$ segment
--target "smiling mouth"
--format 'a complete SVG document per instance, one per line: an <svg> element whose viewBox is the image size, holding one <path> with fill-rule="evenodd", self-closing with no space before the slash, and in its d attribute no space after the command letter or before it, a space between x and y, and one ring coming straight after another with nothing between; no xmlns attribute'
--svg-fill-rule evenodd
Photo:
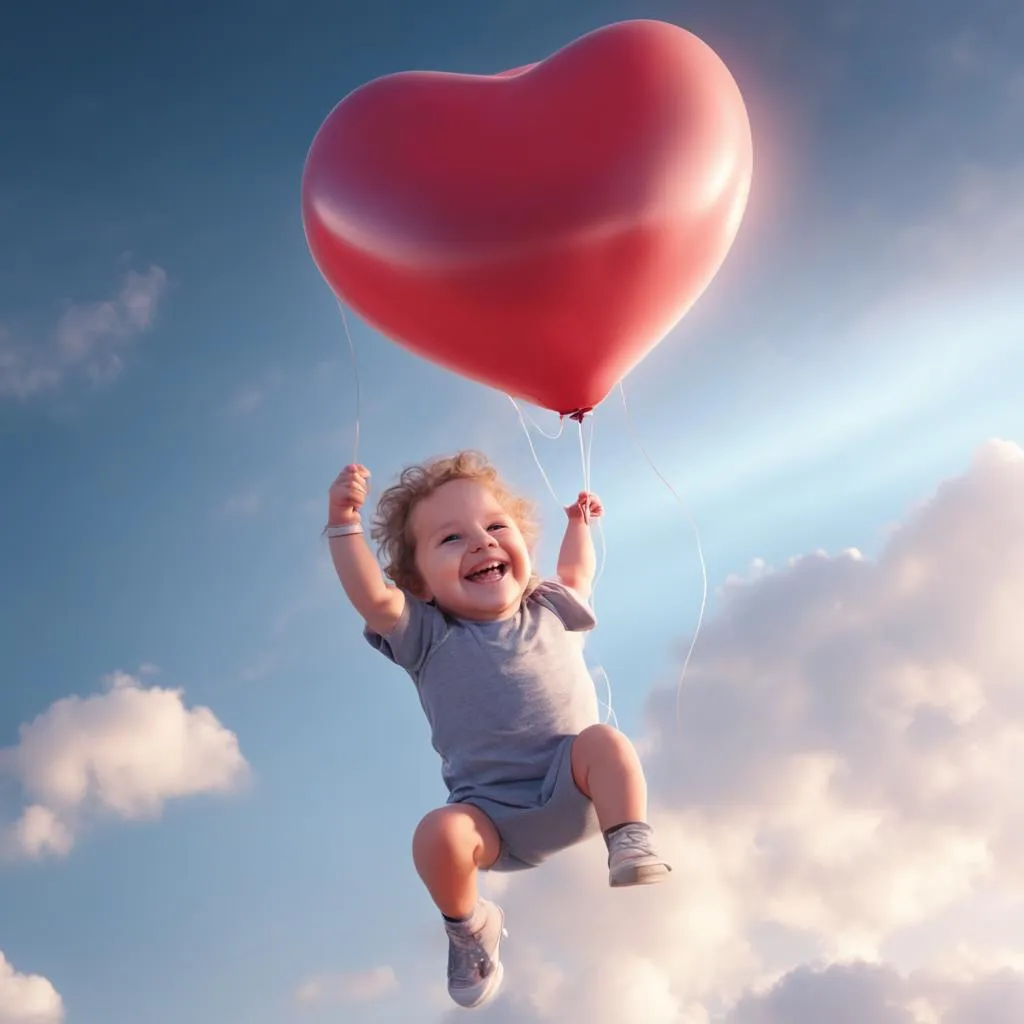
<svg viewBox="0 0 1024 1024"><path fill-rule="evenodd" d="M509 564L504 562L495 561L487 564L469 574L465 577L468 581L482 583L488 583L500 581L509 573Z"/></svg>

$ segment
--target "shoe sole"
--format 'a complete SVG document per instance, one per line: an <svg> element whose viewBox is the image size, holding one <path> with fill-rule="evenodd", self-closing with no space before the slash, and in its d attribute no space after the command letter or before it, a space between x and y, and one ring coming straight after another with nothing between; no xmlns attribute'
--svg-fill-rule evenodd
<svg viewBox="0 0 1024 1024"><path fill-rule="evenodd" d="M471 1004L455 1004L466 1010L478 1009L490 1003L497 995L503 982L504 972L504 966L499 960L498 964L494 972L490 986L477 1001Z"/></svg>
<svg viewBox="0 0 1024 1024"><path fill-rule="evenodd" d="M655 864L653 865L640 865L624 870L610 878L610 887L625 887L654 884L665 881L672 868L664 864Z"/></svg>
<svg viewBox="0 0 1024 1024"><path fill-rule="evenodd" d="M480 1008L491 1002L497 995L503 982L504 974L504 966L500 958L500 950L502 938L508 938L508 932L503 926L494 953L497 960L495 971L488 979L488 985L476 1001L468 1004L459 1002L452 997L453 1003L462 1009L471 1010Z"/></svg>

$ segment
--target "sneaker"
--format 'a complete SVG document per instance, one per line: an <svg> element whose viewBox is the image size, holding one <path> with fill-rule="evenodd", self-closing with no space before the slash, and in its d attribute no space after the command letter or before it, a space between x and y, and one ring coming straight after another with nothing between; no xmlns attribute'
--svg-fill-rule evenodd
<svg viewBox="0 0 1024 1024"><path fill-rule="evenodd" d="M499 906L481 898L468 922L444 922L449 939L449 955L447 973L449 994L456 1004L466 1009L480 1007L494 998L502 982L504 969L499 957L500 940L505 933L503 911Z"/></svg>
<svg viewBox="0 0 1024 1024"><path fill-rule="evenodd" d="M653 831L647 823L632 822L625 825L608 838L609 858L609 883L613 888L656 883L663 881L672 869L657 853L653 844Z"/></svg>

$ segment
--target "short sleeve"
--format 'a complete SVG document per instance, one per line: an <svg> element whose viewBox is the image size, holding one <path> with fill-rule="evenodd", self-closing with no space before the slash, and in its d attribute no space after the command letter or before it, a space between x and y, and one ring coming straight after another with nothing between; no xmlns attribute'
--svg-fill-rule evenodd
<svg viewBox="0 0 1024 1024"><path fill-rule="evenodd" d="M447 624L443 615L437 607L422 601L407 593L402 613L394 628L385 635L372 630L368 626L364 628L364 637L373 647L394 663L407 671L415 679L433 648L444 639L447 632Z"/></svg>
<svg viewBox="0 0 1024 1024"><path fill-rule="evenodd" d="M557 580L545 579L540 582L530 594L529 599L549 609L560 619L568 631L587 631L596 627L596 618L592 609L578 594Z"/></svg>

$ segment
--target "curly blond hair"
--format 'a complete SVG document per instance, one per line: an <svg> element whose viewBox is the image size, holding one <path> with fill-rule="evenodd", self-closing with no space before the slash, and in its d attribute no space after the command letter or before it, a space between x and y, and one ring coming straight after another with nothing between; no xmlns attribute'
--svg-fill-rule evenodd
<svg viewBox="0 0 1024 1024"><path fill-rule="evenodd" d="M371 527L371 537L378 543L378 551L385 573L397 587L415 593L423 585L415 561L415 543L410 524L412 513L417 504L432 494L445 483L456 480L471 480L487 486L518 526L531 553L539 531L534 515L534 503L509 490L494 467L483 454L473 450L462 450L451 456L441 457L403 469L397 481L383 492L377 504Z"/></svg>

